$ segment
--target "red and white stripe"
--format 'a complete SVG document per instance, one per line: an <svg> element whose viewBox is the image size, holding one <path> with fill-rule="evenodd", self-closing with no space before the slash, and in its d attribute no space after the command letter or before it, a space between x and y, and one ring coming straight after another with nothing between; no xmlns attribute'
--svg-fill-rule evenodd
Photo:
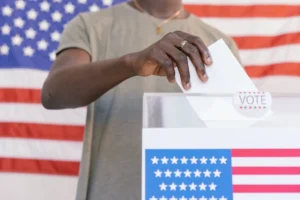
<svg viewBox="0 0 300 200"><path fill-rule="evenodd" d="M8 199L15 200L20 199L41 200L39 199L50 200L55 199L59 200L74 199L77 183L82 147L82 143L86 113L86 108L73 109L51 111L43 108L40 102L40 97L41 87L46 77L48 72L29 69L0 69L0 185L2 189L0 195L0 199Z"/></svg>
<svg viewBox="0 0 300 200"><path fill-rule="evenodd" d="M234 200L247 200L252 198L257 200L290 199L300 199L300 149L232 149L232 164L233 184Z"/></svg>
<svg viewBox="0 0 300 200"><path fill-rule="evenodd" d="M300 49L300 1L298 0L201 0L184 0L187 9L194 13L209 24L219 29L234 39L240 50L240 55L247 72L259 89L265 91L281 93L299 93L300 89L298 86L300 83L300 59L298 53Z"/></svg>

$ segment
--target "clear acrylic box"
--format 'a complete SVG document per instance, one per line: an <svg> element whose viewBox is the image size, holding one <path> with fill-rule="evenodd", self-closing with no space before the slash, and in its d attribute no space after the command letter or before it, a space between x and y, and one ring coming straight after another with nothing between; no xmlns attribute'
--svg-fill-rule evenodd
<svg viewBox="0 0 300 200"><path fill-rule="evenodd" d="M235 118L227 118L226 113L228 110L233 111L234 109L232 102L233 95L230 94L226 95L222 94L218 95L206 94L197 94L157 93L147 93L144 95L143 114L143 128L210 128L207 124L212 123L215 125L210 127L223 127L224 124L230 124L229 127L233 128L240 127L238 123L243 123L243 121L253 121L252 125L240 126L244 127L300 127L300 95L292 94L271 94L272 97L271 114L267 115L264 117L241 119L239 117ZM207 102L216 100L226 102L221 110L224 109L222 112L218 111L223 116L211 116L204 122L197 114L201 113L202 108L207 113L209 113L215 105L208 105ZM189 101L188 101L191 97L194 103L198 100L202 103L204 99L204 103L201 107L201 104L197 105L197 111L194 110Z"/></svg>

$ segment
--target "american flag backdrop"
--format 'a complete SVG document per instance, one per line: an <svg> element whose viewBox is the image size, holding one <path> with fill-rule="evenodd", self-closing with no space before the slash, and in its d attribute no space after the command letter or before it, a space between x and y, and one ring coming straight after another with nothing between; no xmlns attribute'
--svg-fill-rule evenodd
<svg viewBox="0 0 300 200"><path fill-rule="evenodd" d="M300 149L199 149L157 150L146 149L146 170L145 174L146 200L251 200L267 200L298 199L300 194Z"/></svg>
<svg viewBox="0 0 300 200"><path fill-rule="evenodd" d="M86 108L60 111L50 111L43 109L40 103L40 90L45 79L51 63L55 58L55 51L64 25L80 11L97 11L126 0L0 0L0 189L0 199L7 200L25 199L36 200L65 200L74 199L81 153ZM300 0L184 0L186 8L200 17L206 22L218 28L227 34L233 37L240 49L241 58L247 72L260 89L269 91L286 92L300 92ZM207 194L204 198L213 198L210 189L215 183L217 191L221 191L223 186L217 181L224 176L230 176L230 170L235 169L234 162L230 163L229 150L214 152L187 152L186 157L203 155L208 158L207 169L210 173L211 182L204 182ZM154 189L149 194L151 199L160 198L164 195L160 190L161 180L153 176ZM222 165L218 159L217 168L208 163L211 156L218 158L223 156L228 159L227 164ZM191 176L196 175L194 165L184 166L178 166L183 178L187 169L191 171ZM149 164L151 170L159 170L163 179L166 171L165 165L153 166ZM173 152L163 152L159 155L154 152L148 153L159 157L164 154L170 164ZM181 183L176 182L176 197L184 192L179 190ZM251 173L244 170L233 171L233 184L235 179L234 173ZM214 198L222 198L222 195L229 200L230 196L221 193ZM183 181L188 191L192 182ZM242 187L234 187L233 195L238 190L246 190ZM286 173L290 172L289 168L281 168L288 171L275 171L279 173ZM221 172L221 177L214 177L216 170ZM177 169L169 167L173 177ZM170 190L170 183L165 179L166 188ZM241 177L238 181L252 181ZM300 179L284 179L284 181L296 181ZM200 169L202 177L206 169ZM193 190L187 195L194 195ZM257 170L261 169L258 162ZM201 188L197 185L197 192Z"/></svg>

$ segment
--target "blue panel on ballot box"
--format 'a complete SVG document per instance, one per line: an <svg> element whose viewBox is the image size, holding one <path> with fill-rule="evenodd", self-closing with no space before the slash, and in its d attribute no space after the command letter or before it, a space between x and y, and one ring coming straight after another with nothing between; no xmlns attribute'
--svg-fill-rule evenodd
<svg viewBox="0 0 300 200"><path fill-rule="evenodd" d="M146 150L145 181L145 192L146 200L209 200L207 199L216 200L222 199L233 200L232 181L231 150L181 150Z"/></svg>

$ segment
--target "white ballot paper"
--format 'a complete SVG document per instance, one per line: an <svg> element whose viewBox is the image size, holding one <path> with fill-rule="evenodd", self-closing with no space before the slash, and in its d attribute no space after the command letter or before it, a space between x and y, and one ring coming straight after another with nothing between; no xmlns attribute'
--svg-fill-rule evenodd
<svg viewBox="0 0 300 200"><path fill-rule="evenodd" d="M213 60L213 64L206 68L207 73L209 77L209 81L205 83L199 80L194 66L189 59L190 81L192 86L190 90L187 91L183 89L181 82L180 76L177 67L176 70L176 80L182 90L186 93L192 93L213 94L217 93L222 94L229 94L242 91L257 91L256 87L247 74L241 65L226 44L222 38L210 46L208 48L211 54Z"/></svg>
<svg viewBox="0 0 300 200"><path fill-rule="evenodd" d="M187 91L182 86L179 72L176 67L176 81L184 93L201 94L232 94L243 91L251 91L253 92L258 91L254 84L248 76L241 65L231 51L224 41L221 39L208 47L210 51L213 60L213 64L205 69L210 79L204 84L198 77L195 69L191 61L189 60L190 79L191 89ZM235 109L231 98L206 97L204 98L190 96L186 98L196 113L205 124L209 127L223 128L230 127L248 127L256 122L259 118L249 118L244 116Z"/></svg>

